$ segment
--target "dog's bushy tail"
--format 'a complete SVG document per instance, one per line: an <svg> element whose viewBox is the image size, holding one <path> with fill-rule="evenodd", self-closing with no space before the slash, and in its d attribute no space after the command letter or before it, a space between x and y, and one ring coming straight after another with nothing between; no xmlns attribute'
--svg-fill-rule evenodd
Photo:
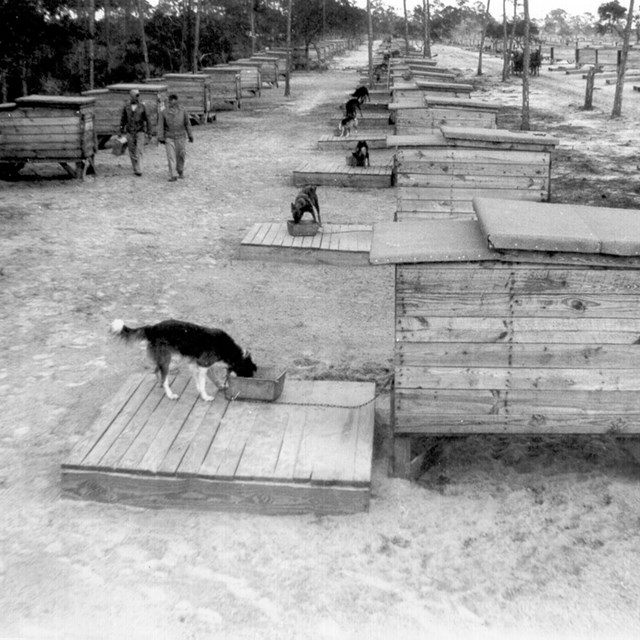
<svg viewBox="0 0 640 640"><path fill-rule="evenodd" d="M111 333L114 335L127 342L135 340L147 340L146 328L145 326L134 328L126 326L123 320L117 319L111 323Z"/></svg>

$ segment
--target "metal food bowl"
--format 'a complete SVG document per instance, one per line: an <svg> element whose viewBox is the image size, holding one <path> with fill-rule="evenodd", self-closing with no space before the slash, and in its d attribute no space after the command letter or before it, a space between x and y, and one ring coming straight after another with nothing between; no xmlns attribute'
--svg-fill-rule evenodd
<svg viewBox="0 0 640 640"><path fill-rule="evenodd" d="M294 236L313 236L317 234L320 226L317 222L310 220L302 220L297 223L291 220L287 220L287 227L289 235Z"/></svg>
<svg viewBox="0 0 640 640"><path fill-rule="evenodd" d="M272 402L278 398L281 394L284 386L286 370L277 369L276 367L259 367L252 378L229 376L228 382L228 386L225 390L225 395L228 400L251 400Z"/></svg>

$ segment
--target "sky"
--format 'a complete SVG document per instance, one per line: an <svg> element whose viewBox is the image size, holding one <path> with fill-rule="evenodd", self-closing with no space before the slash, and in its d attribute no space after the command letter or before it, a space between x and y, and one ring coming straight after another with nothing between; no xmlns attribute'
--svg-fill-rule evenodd
<svg viewBox="0 0 640 640"><path fill-rule="evenodd" d="M562 8L570 15L581 15L585 13L591 13L597 17L597 8L607 0L529 0L529 7L530 17L534 19L542 19L551 11L555 9ZM502 0L491 0L491 5L490 10L492 15L497 18L502 19L502 8L503 4ZM384 4L396 10L397 14L403 16L403 0L382 0ZM422 0L406 0L407 6L407 10L410 14L415 6L422 6ZM510 16L513 11L513 6L512 1L508 0L507 5L507 12ZM366 0L356 0L356 5L366 9ZM620 0L620 4L625 7L628 7L628 0ZM448 5L447 0L443 2ZM483 4L487 0L482 0Z"/></svg>

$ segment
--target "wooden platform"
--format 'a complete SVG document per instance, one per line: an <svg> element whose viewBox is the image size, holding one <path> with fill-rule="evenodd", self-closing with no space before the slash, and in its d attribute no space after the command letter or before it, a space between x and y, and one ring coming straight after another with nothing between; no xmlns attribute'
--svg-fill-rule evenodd
<svg viewBox="0 0 640 640"><path fill-rule="evenodd" d="M323 224L323 230L314 236L296 237L289 235L286 222L255 223L241 242L239 257L245 259L285 262L316 263L342 265L365 266L369 265L369 253L371 245L372 225L338 224Z"/></svg>
<svg viewBox="0 0 640 640"><path fill-rule="evenodd" d="M340 161L304 163L293 171L293 183L297 186L312 185L342 187L380 188L393 187L393 162L384 165L367 167L350 167L345 165L344 158ZM354 146L360 138L350 137Z"/></svg>
<svg viewBox="0 0 640 640"><path fill-rule="evenodd" d="M325 135L321 136L318 140L318 147L322 150L354 150L358 141L362 139L367 141L369 149L383 149L387 148L387 135L384 133L368 133L362 136L351 136L347 137L343 136Z"/></svg>
<svg viewBox="0 0 640 640"><path fill-rule="evenodd" d="M392 126L389 121L389 112L375 112L375 111L362 116L358 115L358 130L374 130L379 131L388 129ZM343 116L332 118L329 123L334 131L337 131L342 117Z"/></svg>
<svg viewBox="0 0 640 640"><path fill-rule="evenodd" d="M375 387L373 383L287 380L282 396L274 403L228 401L220 390L212 403L197 399L194 382L185 374L180 374L171 387L182 395L178 401L167 400L155 376L138 374L129 378L120 390L103 408L84 440L80 441L62 467L62 490L65 497L152 507L188 508L275 514L317 513L332 514L359 512L368 508L370 491Z"/></svg>

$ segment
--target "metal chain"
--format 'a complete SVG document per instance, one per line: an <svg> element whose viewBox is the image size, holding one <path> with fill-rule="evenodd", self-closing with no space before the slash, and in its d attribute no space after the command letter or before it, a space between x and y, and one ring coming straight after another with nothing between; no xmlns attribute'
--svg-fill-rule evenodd
<svg viewBox="0 0 640 640"><path fill-rule="evenodd" d="M328 403L295 402L277 402L281 405L302 406L313 406L331 408L358 409L373 403L382 393L394 378L394 374L390 374L384 383L376 393L373 398L357 405L344 405ZM231 403L236 400L239 394L237 394L229 399Z"/></svg>

